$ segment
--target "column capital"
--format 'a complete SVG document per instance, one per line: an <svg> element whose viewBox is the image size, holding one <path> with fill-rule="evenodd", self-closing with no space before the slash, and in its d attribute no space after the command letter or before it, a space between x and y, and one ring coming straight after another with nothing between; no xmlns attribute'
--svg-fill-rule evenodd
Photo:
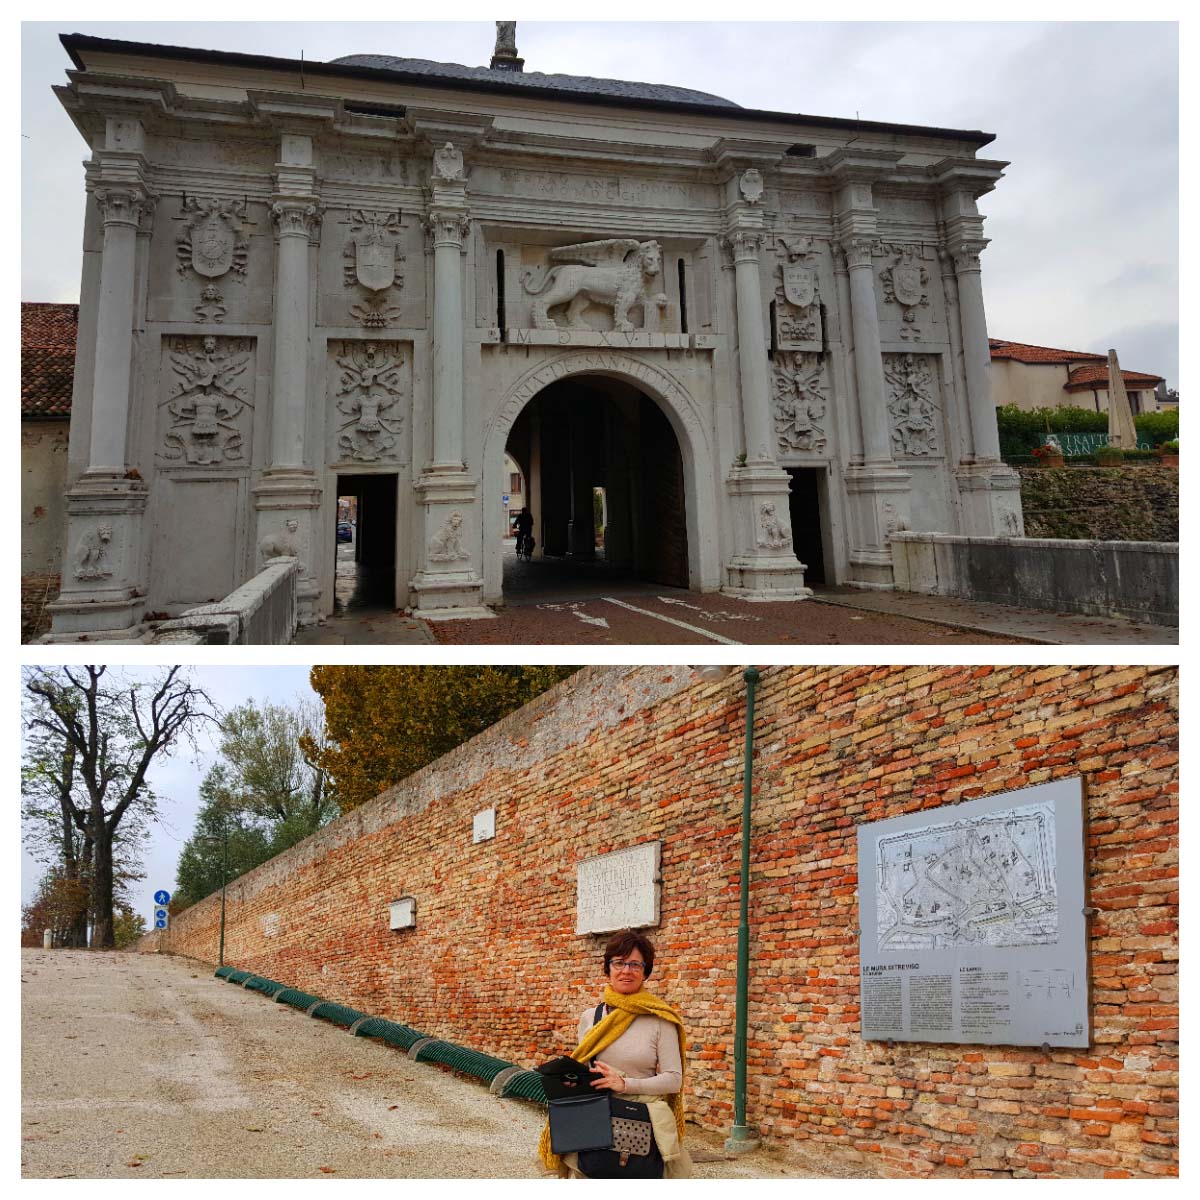
<svg viewBox="0 0 1200 1200"><path fill-rule="evenodd" d="M462 250L470 227L469 216L464 209L456 206L431 208L422 222L422 227L435 248L442 246L451 246L458 250Z"/></svg>
<svg viewBox="0 0 1200 1200"><path fill-rule="evenodd" d="M137 229L143 217L152 213L158 197L141 185L110 185L100 184L94 189L93 194L104 226L125 226Z"/></svg>
<svg viewBox="0 0 1200 1200"><path fill-rule="evenodd" d="M878 245L878 238L871 236L851 236L834 243L835 259L844 259L847 269L864 268L873 268L873 258Z"/></svg>
<svg viewBox="0 0 1200 1200"><path fill-rule="evenodd" d="M271 204L270 212L279 238L290 237L302 237L310 240L320 228L323 210L314 197L277 196Z"/></svg>
<svg viewBox="0 0 1200 1200"><path fill-rule="evenodd" d="M732 257L735 264L752 263L756 265L767 234L760 228L752 227L733 227L721 235L721 245Z"/></svg>
<svg viewBox="0 0 1200 1200"><path fill-rule="evenodd" d="M956 274L961 275L966 272L981 272L980 255L988 244L988 239L980 237L975 239L962 238L950 243L944 252L953 262Z"/></svg>

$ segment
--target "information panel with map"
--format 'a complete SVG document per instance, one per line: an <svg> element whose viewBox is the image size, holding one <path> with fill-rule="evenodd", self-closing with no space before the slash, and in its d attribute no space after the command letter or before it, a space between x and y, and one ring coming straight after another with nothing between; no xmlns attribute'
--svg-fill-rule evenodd
<svg viewBox="0 0 1200 1200"><path fill-rule="evenodd" d="M858 833L858 886L860 925L860 1003L863 1039L1079 1047L1090 1044L1083 854L1083 781L1073 778L859 826Z"/></svg>

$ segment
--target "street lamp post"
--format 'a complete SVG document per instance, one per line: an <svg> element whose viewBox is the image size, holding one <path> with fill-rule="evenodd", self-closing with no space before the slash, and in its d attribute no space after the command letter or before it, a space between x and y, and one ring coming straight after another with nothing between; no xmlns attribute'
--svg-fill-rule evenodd
<svg viewBox="0 0 1200 1200"><path fill-rule="evenodd" d="M221 898L219 948L219 967L224 967L224 954L226 915L226 888L228 876L228 821L222 820L220 840L222 845L222 873ZM213 835L201 835L201 840L209 842L215 842L219 839Z"/></svg>
<svg viewBox="0 0 1200 1200"><path fill-rule="evenodd" d="M749 902L752 796L752 777L755 689L762 675L752 664L743 673L746 689L746 714L741 835L741 859L737 948L734 1054L734 1122L724 1148L734 1152L743 1152L757 1148L761 1144L757 1132L746 1120L749 947ZM707 682L715 682L727 676L732 668L715 665L691 667L696 676Z"/></svg>

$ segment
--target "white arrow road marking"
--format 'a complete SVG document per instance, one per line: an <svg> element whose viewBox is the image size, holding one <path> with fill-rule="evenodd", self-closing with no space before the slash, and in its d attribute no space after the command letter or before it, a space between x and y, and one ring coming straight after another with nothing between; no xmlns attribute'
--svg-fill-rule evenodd
<svg viewBox="0 0 1200 1200"><path fill-rule="evenodd" d="M701 614L705 619L714 620L720 619L740 621L761 621L762 617L758 615L728 612L723 610L711 612L702 608L680 600L664 596L658 596L657 599L662 603L684 607Z"/></svg>
<svg viewBox="0 0 1200 1200"><path fill-rule="evenodd" d="M594 617L579 611L583 604L538 604L537 608L552 611L568 611L586 623L609 629L608 619L601 617Z"/></svg>
<svg viewBox="0 0 1200 1200"><path fill-rule="evenodd" d="M743 645L741 643L713 632L664 615L653 611L640 608L611 597L602 597L601 599L636 613L654 618L723 644L732 645Z"/></svg>

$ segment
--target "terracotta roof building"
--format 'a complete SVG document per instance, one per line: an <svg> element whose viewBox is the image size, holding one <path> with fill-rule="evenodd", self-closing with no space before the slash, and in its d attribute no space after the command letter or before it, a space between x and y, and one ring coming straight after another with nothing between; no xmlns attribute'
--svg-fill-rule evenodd
<svg viewBox="0 0 1200 1200"><path fill-rule="evenodd" d="M1108 407L1108 375L1106 354L1061 349L990 338L992 398L995 406L1015 405L1022 409L1065 406L1084 407L1103 413ZM1121 369L1133 414L1159 410L1154 390L1164 377Z"/></svg>
<svg viewBox="0 0 1200 1200"><path fill-rule="evenodd" d="M23 302L21 306L22 418L37 420L65 419L70 417L79 304Z"/></svg>

